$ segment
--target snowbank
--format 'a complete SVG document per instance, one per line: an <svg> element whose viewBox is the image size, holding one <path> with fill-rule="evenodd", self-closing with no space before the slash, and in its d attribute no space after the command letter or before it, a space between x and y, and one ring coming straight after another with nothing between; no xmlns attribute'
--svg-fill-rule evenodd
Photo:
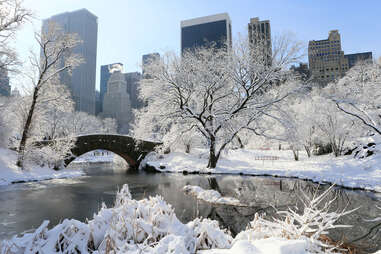
<svg viewBox="0 0 381 254"><path fill-rule="evenodd" d="M78 170L74 170L64 169L57 171L51 169L47 167L40 167L36 166L22 170L15 165L16 163L17 156L16 152L8 149L0 148L0 185L8 185L17 182L21 182L38 181L59 178L73 178L78 177L84 175L83 171Z"/></svg>
<svg viewBox="0 0 381 254"><path fill-rule="evenodd" d="M240 206L246 206L243 204L241 204L239 200L232 197L222 197L220 193L218 191L212 190L205 190L198 186L195 186L187 185L183 187L183 191L187 194L195 196L196 198L210 203L217 204L229 205Z"/></svg>
<svg viewBox="0 0 381 254"><path fill-rule="evenodd" d="M276 150L248 150L240 149L230 151L222 155L215 169L210 169L206 168L208 155L206 151L202 151L192 154L187 154L179 152L174 152L158 157L150 157L146 164L155 167L158 171L167 172L192 172L222 174L268 175L290 177L296 177L302 179L309 179L316 182L325 183L327 182L352 188L361 188L381 192L381 151L369 157L362 159L353 158L351 155L347 156L335 157L332 155L314 156L309 159L306 154L301 152L299 161L294 161L292 151L284 150L280 151ZM277 160L267 160L275 158Z"/></svg>

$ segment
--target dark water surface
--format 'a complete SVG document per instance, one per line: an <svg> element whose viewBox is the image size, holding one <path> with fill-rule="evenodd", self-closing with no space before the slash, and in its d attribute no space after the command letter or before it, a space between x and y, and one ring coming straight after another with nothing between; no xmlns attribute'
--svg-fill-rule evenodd
<svg viewBox="0 0 381 254"><path fill-rule="evenodd" d="M116 192L124 183L129 185L133 198L138 199L158 194L163 196L166 201L172 204L179 219L185 223L198 216L207 217L218 220L225 227L229 228L233 234L245 229L248 222L252 220L255 213L265 213L269 217L274 216L276 209L283 210L300 204L301 190L311 196L317 189L324 191L327 187L300 180L283 178L218 175L213 176L199 175L164 174L130 174L123 172L115 172L110 164L94 164L86 168L87 176L75 179L64 179L11 185L0 187L0 239L5 239L17 234L30 231L36 228L46 219L50 221L50 226L55 225L66 218L72 218L83 221L92 218L93 214L97 212L104 201L107 206L112 206ZM335 188L330 197L336 196L336 200L333 204L332 210L345 208L350 209L360 207L357 211L342 218L339 223L355 225L351 228L336 230L329 235L337 240L344 237L347 241L362 246L367 251L374 251L381 248L381 221L375 222L367 222L367 220L381 216L381 210L376 207L381 207L381 193L374 193L362 191L354 191ZM241 207L214 205L200 201L196 201L193 197L185 195L182 190L183 186L188 184L200 186L205 189L215 189L221 192L223 196L231 196L237 198L249 207Z"/></svg>

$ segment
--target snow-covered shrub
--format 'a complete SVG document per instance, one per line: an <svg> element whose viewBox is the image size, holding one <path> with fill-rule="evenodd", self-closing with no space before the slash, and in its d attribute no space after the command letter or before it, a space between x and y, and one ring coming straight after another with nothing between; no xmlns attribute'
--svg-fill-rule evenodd
<svg viewBox="0 0 381 254"><path fill-rule="evenodd" d="M252 241L272 237L277 237L285 239L303 239L309 242L309 249L310 253L332 253L339 248L323 241L323 237L329 233L328 230L336 228L351 227L347 225L335 225L335 222L341 217L354 211L329 212L331 204L334 202L335 198L328 201L322 202L326 199L333 187L333 185L319 196L314 195L311 199L306 194L302 192L302 196L303 209L300 213L297 209L290 209L287 211L278 211L278 214L282 216L282 218L271 221L264 219L264 217L256 214L254 219L247 228L246 231L239 233L234 240L233 243L239 240L247 240Z"/></svg>
<svg viewBox="0 0 381 254"><path fill-rule="evenodd" d="M40 227L33 233L26 234L21 238L14 238L9 241L4 241L2 247L0 244L0 253L8 253L6 254L19 253L31 254L40 253L58 253L71 254L88 253L88 244L90 237L90 232L87 224L85 224L76 220L66 220L49 231L48 228L49 221L44 221Z"/></svg>
<svg viewBox="0 0 381 254"><path fill-rule="evenodd" d="M197 218L186 225L191 228L197 240L196 243L196 250L207 249L213 249L215 248L220 249L231 248L231 243L233 239L230 234L227 230L221 230L217 221L212 220L205 218L203 219Z"/></svg>
<svg viewBox="0 0 381 254"><path fill-rule="evenodd" d="M101 250L111 249L117 252L127 249L131 249L131 243L151 248L150 246L155 246L168 235L172 234L178 236L185 236L185 246L190 252L194 247L194 240L190 231L187 227L178 220L171 205L167 204L161 196L151 197L138 201L131 199L131 194L129 193L128 186L124 185L122 189L118 192L114 208L106 208L105 205L88 225L93 233L95 247Z"/></svg>

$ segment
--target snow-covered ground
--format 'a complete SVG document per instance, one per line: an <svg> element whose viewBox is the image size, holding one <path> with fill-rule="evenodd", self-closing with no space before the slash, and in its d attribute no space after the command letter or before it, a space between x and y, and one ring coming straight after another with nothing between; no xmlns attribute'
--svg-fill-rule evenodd
<svg viewBox="0 0 381 254"><path fill-rule="evenodd" d="M33 167L22 170L15 165L17 156L16 152L8 149L0 148L0 185L6 185L11 184L15 182L19 182L24 181L24 182L45 180L59 178L71 178L78 177L84 175L84 172L77 170L63 169L56 171L47 167Z"/></svg>
<svg viewBox="0 0 381 254"><path fill-rule="evenodd" d="M253 220L244 232L240 232L234 239L228 230L220 228L218 222L208 219L197 218L186 224L181 223L177 218L172 207L159 196L147 198L139 201L132 199L127 184L121 189L117 194L114 207L108 208L103 204L99 212L90 220L85 223L71 219L67 219L50 229L48 227L49 221L44 221L40 227L31 233L0 242L0 254L33 253L94 253L136 254L140 253L151 254L189 254L193 253L208 254L260 254L264 253L285 254L307 254L314 253L318 254L331 253L330 246L320 240L321 234L327 234L326 230L337 227L333 224L341 216L335 212L328 212L324 210L316 210L323 196L319 196L307 203L305 209L299 213L285 212L285 220L269 221L256 214Z"/></svg>
<svg viewBox="0 0 381 254"><path fill-rule="evenodd" d="M205 173L228 174L267 175L291 177L295 177L303 179L309 179L318 182L328 182L343 186L354 188L361 188L381 192L381 153L379 152L372 156L362 159L357 159L350 155L335 158L332 154L328 155L307 157L304 152L300 152L300 161L294 161L292 151L288 150L247 150L239 149L237 150L232 150L222 155L215 169L210 169L206 168L208 157L207 151L197 151L191 154L187 154L179 152L174 152L161 156L148 156L146 162L160 171L167 172L196 172ZM272 157L276 157L276 160L268 160Z"/></svg>

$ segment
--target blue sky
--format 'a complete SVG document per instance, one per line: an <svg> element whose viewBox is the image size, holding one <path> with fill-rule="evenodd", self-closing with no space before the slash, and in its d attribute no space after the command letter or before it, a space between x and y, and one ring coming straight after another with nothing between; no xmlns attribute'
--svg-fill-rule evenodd
<svg viewBox="0 0 381 254"><path fill-rule="evenodd" d="M41 20L62 12L86 8L98 17L97 89L99 89L99 71L100 65L116 62L122 62L126 72L140 71L141 57L145 53L172 51L180 52L180 21L186 19L226 12L230 15L232 21L233 39L240 33L245 35L248 21L253 17L270 20L272 32L274 34L290 31L296 35L297 39L304 42L306 46L309 40L317 40L327 38L329 30L338 29L342 38L342 48L346 54L359 52L372 51L374 59L381 56L381 0L360 1L348 0L316 0L268 0L264 1L248 0L107 0L24 0L24 5L33 10L37 17L33 25L25 25L19 33L16 43L16 47L21 56L26 56L29 49L39 50L33 42L33 32L40 30Z"/></svg>

